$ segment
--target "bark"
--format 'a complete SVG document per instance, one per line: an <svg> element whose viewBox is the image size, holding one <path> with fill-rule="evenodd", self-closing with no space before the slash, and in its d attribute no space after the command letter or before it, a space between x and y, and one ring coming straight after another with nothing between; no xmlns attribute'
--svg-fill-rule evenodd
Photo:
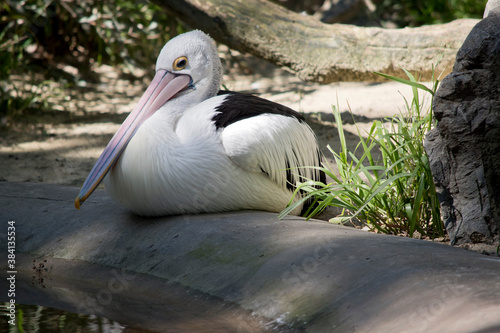
<svg viewBox="0 0 500 333"><path fill-rule="evenodd" d="M422 79L430 79L433 64L442 56L437 72L450 73L452 68L457 51L472 28L479 20L457 20L447 24L399 29L368 28L339 24L324 24L312 17L295 13L266 0L152 0L157 4L190 26L207 32L217 41L241 52L247 52L281 66L286 66L296 73L300 79L327 84L336 81L378 81L382 79L372 72L377 71L399 76L405 76L401 68L418 73Z"/></svg>

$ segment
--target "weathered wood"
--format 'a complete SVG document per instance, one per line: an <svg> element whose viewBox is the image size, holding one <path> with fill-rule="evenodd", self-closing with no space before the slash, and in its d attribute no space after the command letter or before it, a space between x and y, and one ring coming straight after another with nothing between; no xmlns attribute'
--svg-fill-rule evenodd
<svg viewBox="0 0 500 333"><path fill-rule="evenodd" d="M381 80L371 72L377 71L400 76L404 75L401 68L416 72L424 79L429 78L433 65L442 54L442 61L436 72L447 73L451 71L457 51L472 28L479 21L470 19L458 20L447 24L399 29L368 28L339 24L330 25L322 23L312 17L295 13L265 0L152 0L172 14L192 27L200 29L210 34L215 40L241 52L247 52L281 66L287 66L303 80L324 83L340 81Z"/></svg>
<svg viewBox="0 0 500 333"><path fill-rule="evenodd" d="M144 323L149 330L163 332L256 332L273 332L403 332L407 333L438 332L500 332L500 260L475 253L427 241L370 233L314 220L305 222L303 218L289 217L279 221L274 213L253 211L164 217L152 219L134 216L98 189L80 211L74 209L73 200L78 188L45 184L0 182L0 220L2 224L0 246L6 258L8 246L7 221L15 221L16 238L16 302L47 305L121 321L126 326ZM42 275L48 288L41 288L34 279L33 259L46 260L50 271ZM9 301L5 287L0 294L0 301ZM103 271L105 267L114 269L116 273Z"/></svg>

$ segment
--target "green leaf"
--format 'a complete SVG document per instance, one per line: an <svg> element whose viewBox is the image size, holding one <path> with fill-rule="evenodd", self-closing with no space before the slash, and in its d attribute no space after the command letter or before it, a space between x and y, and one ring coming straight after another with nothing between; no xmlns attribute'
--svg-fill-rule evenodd
<svg viewBox="0 0 500 333"><path fill-rule="evenodd" d="M345 222L352 219L352 217L348 216L338 216L333 218L332 217L329 221L330 223L339 224L344 224L344 222Z"/></svg>
<svg viewBox="0 0 500 333"><path fill-rule="evenodd" d="M399 82L425 91L431 93L429 94L434 95L434 91L433 91L425 86L425 85L415 82L405 79L396 77L386 74L378 72L373 72L378 75L396 82Z"/></svg>

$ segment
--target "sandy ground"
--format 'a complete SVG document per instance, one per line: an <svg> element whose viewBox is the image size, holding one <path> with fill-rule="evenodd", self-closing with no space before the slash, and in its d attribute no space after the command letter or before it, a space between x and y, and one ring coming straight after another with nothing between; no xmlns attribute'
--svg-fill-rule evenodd
<svg viewBox="0 0 500 333"><path fill-rule="evenodd" d="M123 78L117 70L107 66L102 66L94 69L99 78L99 83L81 82L72 89L61 89L58 97L56 110L32 117L27 117L26 121L0 133L0 181L21 182L40 182L80 187L105 146L137 102L148 84L152 74L142 73L144 78L133 81ZM367 130L375 119L381 119L397 114L404 109L405 99L411 100L412 93L410 87L397 83L343 82L324 85L305 83L286 71L258 59L220 50L226 70L223 83L229 90L250 92L290 107L305 114L307 120L317 135L320 146L327 160L331 161L331 153L327 150L327 145L338 151L339 143L337 131L333 121L332 105L338 105L346 124L348 144L353 151L358 141L353 117L362 132ZM76 68L62 68L68 72L77 73ZM497 249L490 246L485 250L492 254ZM470 246L473 250L483 251L484 247ZM427 95L424 103L431 103ZM78 191L75 187L75 197Z"/></svg>
<svg viewBox="0 0 500 333"><path fill-rule="evenodd" d="M91 168L105 146L127 115L133 109L149 82L150 76L145 75L143 80L130 81L121 78L117 71L107 65L94 69L100 76L100 83L82 82L81 87L62 90L59 97L57 110L34 117L28 117L27 123L17 124L8 130L2 130L0 137L0 180L16 182L40 182L78 186L82 184ZM366 129L372 119L378 119L398 113L404 106L403 96L410 97L411 88L395 83L336 83L324 86L302 82L291 74L274 66L250 57L245 57L243 61L225 61L229 68L224 78L224 84L229 90L250 92L288 106L298 111L305 113L309 123L316 133L321 147L327 158L331 155L326 148L327 144L334 148L338 146L338 137L336 128L333 123L332 105L338 105L346 121L352 123L352 116L348 115L349 106L358 125L362 130ZM353 134L349 137L354 149L356 129L348 123L345 128ZM257 72L252 68L259 68Z"/></svg>

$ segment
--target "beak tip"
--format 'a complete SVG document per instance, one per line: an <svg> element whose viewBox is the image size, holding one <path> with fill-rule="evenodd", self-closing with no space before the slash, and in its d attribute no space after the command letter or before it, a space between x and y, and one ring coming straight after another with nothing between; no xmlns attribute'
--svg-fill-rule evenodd
<svg viewBox="0 0 500 333"><path fill-rule="evenodd" d="M80 196L77 196L74 202L75 208L78 210L80 210L80 206L82 202L81 203Z"/></svg>

